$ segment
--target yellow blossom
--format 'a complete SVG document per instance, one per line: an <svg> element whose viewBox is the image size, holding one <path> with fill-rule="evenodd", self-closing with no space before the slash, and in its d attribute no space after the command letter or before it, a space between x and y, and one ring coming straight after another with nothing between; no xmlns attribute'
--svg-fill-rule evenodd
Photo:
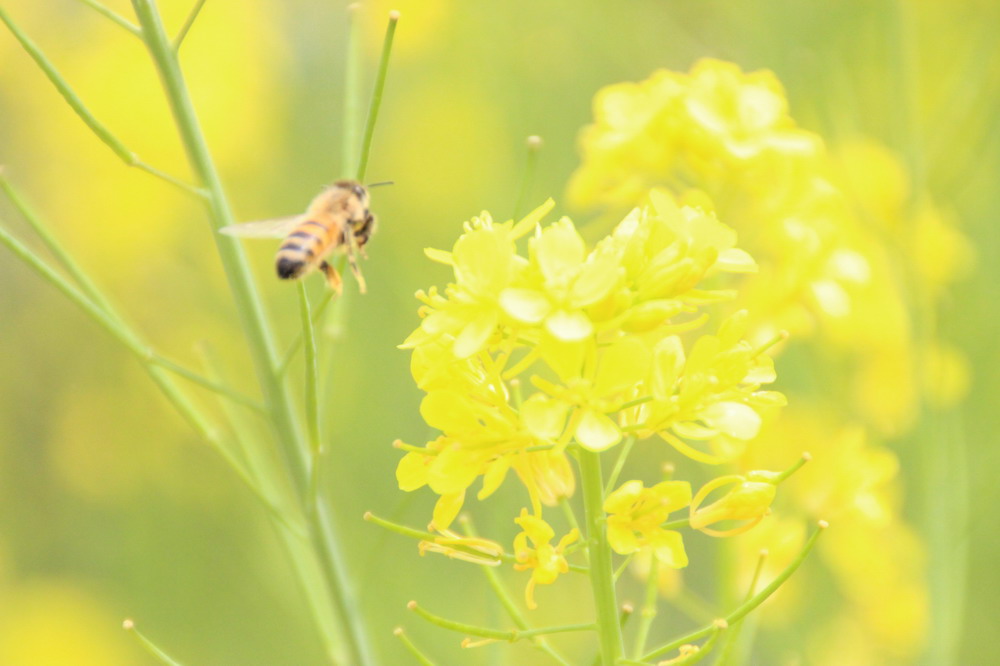
<svg viewBox="0 0 1000 666"><path fill-rule="evenodd" d="M619 554L628 555L643 549L650 549L660 563L673 568L683 568L689 563L680 532L663 529L662 524L666 522L670 513L688 505L691 500L690 484L682 481L665 481L646 489L641 481L633 480L625 483L607 497L604 503L604 509L609 515L607 519L607 536L612 549Z"/></svg>
<svg viewBox="0 0 1000 666"><path fill-rule="evenodd" d="M564 555L565 548L580 538L579 530L574 528L554 546L549 543L555 534L551 526L539 517L529 514L526 509L522 509L521 514L515 521L523 530L514 539L514 550L517 561L515 569L521 571L531 569L532 573L525 595L527 606L531 609L537 608L534 598L534 589L537 584L552 584L559 575L568 572L569 566Z"/></svg>
<svg viewBox="0 0 1000 666"><path fill-rule="evenodd" d="M690 502L690 523L692 527L712 536L728 536L745 532L760 522L768 512L776 494L776 484L763 473L751 473L746 476L732 475L717 478L704 485ZM707 528L710 525L727 520L748 521L733 529L721 531ZM729 487L725 495L711 504L703 507L702 503L712 491Z"/></svg>
<svg viewBox="0 0 1000 666"><path fill-rule="evenodd" d="M685 455L704 463L715 464L730 460L742 452L744 442L757 436L765 413L786 403L782 393L759 390L762 384L773 382L776 376L769 356L742 339L747 327L747 314L741 311L722 324L717 335L703 335L696 342L687 356L678 336L670 336L661 340L654 351L652 385L653 401L636 409L635 417L639 433L655 432ZM706 452L690 445L684 440L707 441L711 450Z"/></svg>
<svg viewBox="0 0 1000 666"><path fill-rule="evenodd" d="M503 549L500 544L488 539L464 536L448 530L442 530L441 535L436 537L431 541L421 541L418 547L421 554L428 552L435 552L454 559L489 566L497 566L502 562Z"/></svg>

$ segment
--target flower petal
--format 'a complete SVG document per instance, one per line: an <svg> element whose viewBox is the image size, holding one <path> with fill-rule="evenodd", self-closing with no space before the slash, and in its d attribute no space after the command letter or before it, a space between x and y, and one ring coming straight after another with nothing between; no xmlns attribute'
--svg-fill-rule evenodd
<svg viewBox="0 0 1000 666"><path fill-rule="evenodd" d="M592 451L603 451L619 443L622 438L621 431L612 419L603 413L592 410L587 410L583 412L575 432L575 438L585 448Z"/></svg>
<svg viewBox="0 0 1000 666"><path fill-rule="evenodd" d="M500 293L499 302L504 311L513 318L524 323L535 324L541 322L550 311L551 306L544 293L533 289L513 288L507 288Z"/></svg>
<svg viewBox="0 0 1000 666"><path fill-rule="evenodd" d="M565 403L551 399L541 393L536 393L523 403L520 410L521 421L530 433L542 439L556 439L562 433L565 423L568 407Z"/></svg>
<svg viewBox="0 0 1000 666"><path fill-rule="evenodd" d="M651 354L643 342L634 336L620 340L604 349L600 359L594 385L594 395L602 397L619 393L634 386L646 378L649 371Z"/></svg>
<svg viewBox="0 0 1000 666"><path fill-rule="evenodd" d="M557 284L566 284L567 280L575 276L584 260L585 254L585 244L569 218L563 218L557 222L549 226L536 238L533 244L534 255L546 283Z"/></svg>
<svg viewBox="0 0 1000 666"><path fill-rule="evenodd" d="M435 505L432 521L433 529L440 530L444 530L448 528L458 514L464 504L465 492L463 491L458 493L442 495Z"/></svg>
<svg viewBox="0 0 1000 666"><path fill-rule="evenodd" d="M701 418L712 427L732 437L743 440L753 439L757 434L761 425L761 417L748 405L736 402L727 401L713 404L702 411Z"/></svg>
<svg viewBox="0 0 1000 666"><path fill-rule="evenodd" d="M461 359L468 358L482 349L492 335L497 325L498 318L496 310L490 310L480 314L477 318L465 325L455 340L453 349L456 357Z"/></svg>
<svg viewBox="0 0 1000 666"><path fill-rule="evenodd" d="M593 326L589 319L580 311L570 312L560 310L550 315L545 321L545 327L556 338L565 342L572 342L582 340L590 336L593 331Z"/></svg>

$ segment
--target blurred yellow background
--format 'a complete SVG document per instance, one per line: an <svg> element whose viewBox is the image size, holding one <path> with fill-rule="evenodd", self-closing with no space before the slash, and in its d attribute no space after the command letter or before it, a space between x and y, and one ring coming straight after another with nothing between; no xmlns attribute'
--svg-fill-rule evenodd
<svg viewBox="0 0 1000 666"><path fill-rule="evenodd" d="M568 179L580 162L576 137L592 117L592 97L603 85L644 79L659 67L685 71L702 56L731 60L747 71L768 68L784 83L797 124L823 136L863 191L866 182L930 197L969 240L976 258L959 253L961 280L937 297L939 334L966 354L972 373L966 399L942 420L913 417L914 426L880 434L899 459L899 481L887 499L930 546L905 547L895 575L936 571L945 520L949 562L966 562L965 587L929 588L948 613L930 612L925 637L893 636L893 616L843 614L852 602L817 560L803 567L810 587L793 587L763 610L753 664L932 663L923 648L951 635L951 663L990 664L999 584L998 433L1000 229L1000 53L994 35L1000 4L986 0L761 2L633 0L629 2L382 0L363 3L366 96L389 8L402 12L367 180L396 182L372 193L381 228L369 247L367 296L348 293L347 319L324 326L321 374L333 400L323 405L326 431L334 446L328 476L366 612L372 617L385 664L407 663L390 630L400 624L443 663L507 663L503 646L460 651L457 637L416 621L403 607L410 598L460 612L465 621L505 625L477 570L438 558L420 558L413 543L361 522L366 509L422 528L435 498L425 493L405 495L396 488L394 438L426 439L406 353L395 348L417 324L415 290L446 281L447 272L424 259L423 247L450 247L463 221L486 209L502 220L513 214L530 134L545 139L527 205L555 197L558 212L589 217L565 204ZM319 664L321 650L301 595L260 507L215 453L201 445L128 354L52 288L3 250L0 263L0 665L151 663L119 625L128 616L184 664ZM0 30L0 163L72 253L145 335L167 355L197 367L196 343L208 343L236 386L253 387L253 375L203 210L188 197L118 160L77 118L9 33ZM344 174L339 163L346 3L315 0L209 0L184 45L181 58L206 135L239 219L256 219L299 212L322 185ZM156 75L141 42L74 0L6 0L2 5L47 54L97 117L146 162L187 179L187 165ZM778 388L789 392L788 430L853 446L852 433L796 410L795 389L821 394L824 378L802 373L792 352L777 360ZM246 245L284 345L299 330L295 289L272 278L273 244ZM883 544L861 534L850 553L824 553L841 580ZM511 536L513 510L479 518L481 531ZM689 584L725 600L708 565L688 572ZM160 0L168 29L177 30L193 2ZM0 202L2 224L24 239L30 235L6 200ZM867 394L834 396L849 406L890 397L876 386ZM967 510L965 517L939 513L938 492ZM886 147L906 168L887 166L865 140ZM916 263L935 252L916 244L905 250ZM108 1L107 6L132 17L128 1ZM875 535L898 545L907 535ZM691 550L707 558L708 542Z"/></svg>

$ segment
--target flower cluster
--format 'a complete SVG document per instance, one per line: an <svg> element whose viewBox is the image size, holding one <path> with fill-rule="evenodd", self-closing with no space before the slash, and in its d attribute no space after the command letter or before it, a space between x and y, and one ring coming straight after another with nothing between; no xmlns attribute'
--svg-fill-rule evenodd
<svg viewBox="0 0 1000 666"><path fill-rule="evenodd" d="M514 470L532 507L516 520L523 530L515 542L517 569L533 568L529 605L534 585L550 583L567 568L563 551L579 536L571 531L552 547L556 532L543 518L543 509L573 495L577 483L569 455L577 447L593 452L606 451L628 438L655 438L697 462L716 464L736 459L772 412L786 403L782 394L761 388L776 379L766 345L754 346L745 339L749 316L741 311L724 320L715 333L704 334L686 346L684 334L706 324L705 306L732 299L734 292L718 283L723 273L752 273L757 267L750 255L736 247L736 234L710 211L677 203L666 191L655 189L606 236L589 250L572 221L565 217L545 226L541 222L554 205L550 200L519 221L494 222L487 212L468 222L451 251L427 250L428 257L451 267L455 278L445 289L420 292L422 323L401 346L412 350L412 375L425 394L420 409L424 420L442 434L422 446L397 445L408 451L396 468L399 486L408 491L427 486L439 496L431 527L445 531L459 513L473 484L481 501L493 494ZM680 568L688 563L679 532L661 528L669 513L688 507L692 494L687 482L664 482L649 488L632 479L606 497L610 546L622 555L649 548L667 565ZM715 520L740 520L747 516L723 509ZM526 253L516 246L524 238Z"/></svg>
<svg viewBox="0 0 1000 666"><path fill-rule="evenodd" d="M781 85L771 71L744 72L734 64L706 58L686 73L658 71L642 82L609 85L594 97L594 122L580 133L582 163L569 184L569 197L578 207L614 210L635 205L648 187L665 187L682 201L711 207L740 233L741 242L760 266L742 285L740 307L747 307L755 318L741 335L761 343L780 329L791 331L801 346L820 342L823 348L807 353L817 366L811 373L830 379L804 396L813 406L813 424L770 433L739 460L744 469L785 461L805 438L821 463L823 479L794 484L788 499L830 518L846 514L852 528L836 531L826 543L840 555L828 563L840 586L866 615L896 618L891 638L876 637L888 655L911 655L920 649L927 609L921 571L889 578L909 603L907 613L897 612L891 594L859 592L885 589L887 559L905 551L911 561L920 561L920 547L900 517L899 502L885 501L885 495L897 495L893 454L879 444L879 437L896 437L913 427L920 402L937 406L955 405L967 389L970 374L963 355L944 341L915 337L914 312L929 312L946 287L966 274L974 253L948 213L911 189L906 172L890 151L869 141L855 141L828 152L820 136L796 126ZM731 501L770 494L774 488L723 477L712 483L730 486ZM864 535L887 534L886 549L864 549L866 566L847 555ZM801 526L789 520L782 531L768 535L771 543L801 538ZM707 526L720 502L692 511L691 526ZM687 452L713 463L715 454L732 452L732 437L721 450ZM853 445L840 451L842 423L852 423ZM747 553L767 544L747 539Z"/></svg>

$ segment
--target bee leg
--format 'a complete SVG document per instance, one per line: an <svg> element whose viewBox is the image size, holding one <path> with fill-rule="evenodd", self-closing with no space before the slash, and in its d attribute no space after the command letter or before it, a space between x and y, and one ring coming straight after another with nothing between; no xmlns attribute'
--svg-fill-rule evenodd
<svg viewBox="0 0 1000 666"><path fill-rule="evenodd" d="M338 272L335 268L325 261L323 261L319 267L323 272L326 278L329 288L335 292L339 296L342 292L342 280Z"/></svg>
<svg viewBox="0 0 1000 666"><path fill-rule="evenodd" d="M362 274L359 266L357 262L357 256L359 249L357 238L353 233L348 233L348 240L347 257L352 271L358 283L360 293L366 293L366 282Z"/></svg>
<svg viewBox="0 0 1000 666"><path fill-rule="evenodd" d="M347 256L352 271L358 283L360 293L366 293L366 282L357 263L357 258L354 252L349 251Z"/></svg>

